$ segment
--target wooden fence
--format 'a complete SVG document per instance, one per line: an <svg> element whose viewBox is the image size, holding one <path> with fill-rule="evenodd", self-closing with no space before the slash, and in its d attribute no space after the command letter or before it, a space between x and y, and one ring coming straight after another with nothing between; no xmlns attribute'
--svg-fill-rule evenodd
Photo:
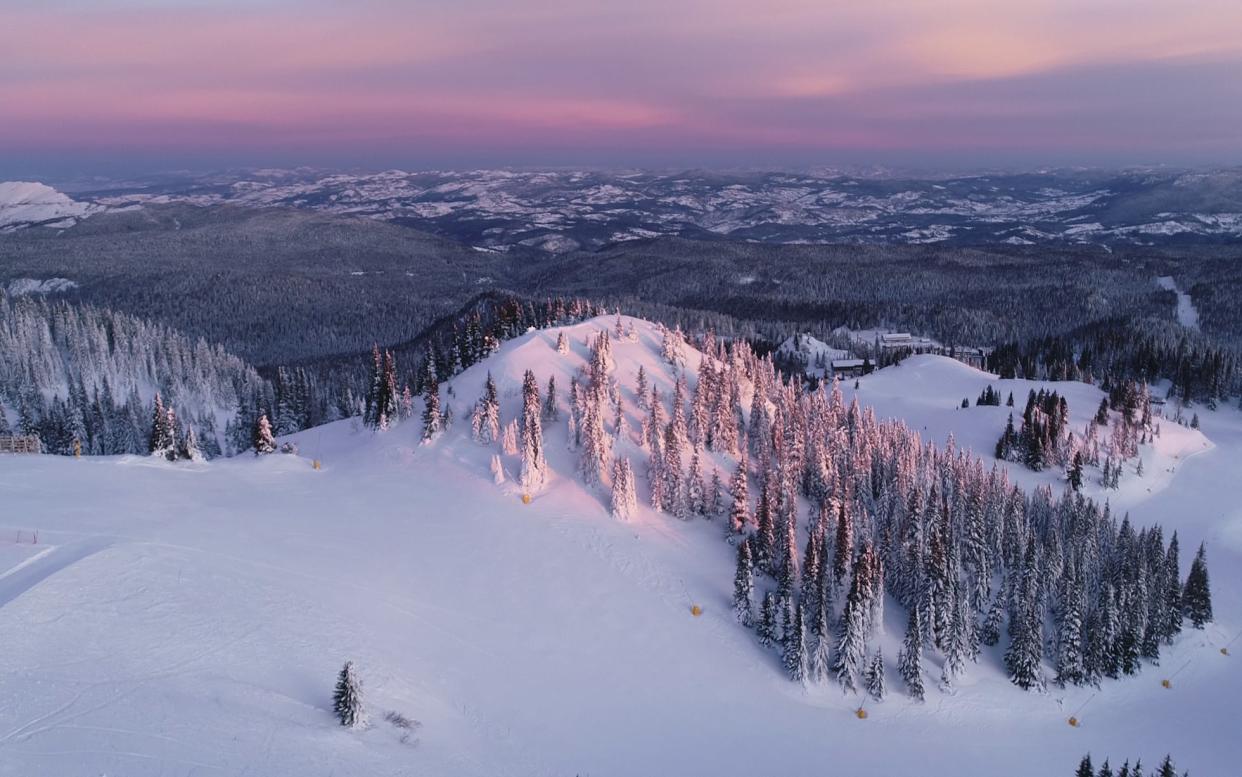
<svg viewBox="0 0 1242 777"><path fill-rule="evenodd" d="M33 435L26 436L0 435L0 454L4 453L27 454L36 454L41 453L41 444L39 438Z"/></svg>

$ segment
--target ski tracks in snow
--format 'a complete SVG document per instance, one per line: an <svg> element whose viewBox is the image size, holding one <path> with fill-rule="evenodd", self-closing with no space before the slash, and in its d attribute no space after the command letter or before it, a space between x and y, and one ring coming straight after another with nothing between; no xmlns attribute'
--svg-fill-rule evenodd
<svg viewBox="0 0 1242 777"><path fill-rule="evenodd" d="M0 607L4 606L55 574L113 545L115 540L107 537L97 536L58 546L53 546L0 576Z"/></svg>

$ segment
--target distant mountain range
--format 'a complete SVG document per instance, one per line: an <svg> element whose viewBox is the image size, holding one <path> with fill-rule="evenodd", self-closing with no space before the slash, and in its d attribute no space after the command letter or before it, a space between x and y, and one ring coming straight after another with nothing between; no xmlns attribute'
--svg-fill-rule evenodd
<svg viewBox="0 0 1242 777"><path fill-rule="evenodd" d="M147 203L228 204L309 209L381 220L417 227L483 249L505 251L524 248L559 253L663 236L770 243L973 244L1079 244L1168 246L1184 243L1228 243L1242 238L1242 168L1199 172L1155 170L1117 171L1063 171L928 178L832 174L686 172L682 173L559 171L388 172L359 174L297 169L154 178L85 188L74 195L91 206L124 207Z"/></svg>

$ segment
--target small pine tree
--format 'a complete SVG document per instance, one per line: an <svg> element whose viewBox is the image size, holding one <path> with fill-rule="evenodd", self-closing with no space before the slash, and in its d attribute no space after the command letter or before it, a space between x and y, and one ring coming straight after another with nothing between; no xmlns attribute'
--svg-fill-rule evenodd
<svg viewBox="0 0 1242 777"><path fill-rule="evenodd" d="M547 394L544 400L542 412L542 420L552 422L559 420L559 412L557 402L557 394L555 380L555 376L550 376L547 386Z"/></svg>
<svg viewBox="0 0 1242 777"><path fill-rule="evenodd" d="M886 694L885 668L881 649L878 648L868 664L865 676L866 690L875 701L882 701Z"/></svg>
<svg viewBox="0 0 1242 777"><path fill-rule="evenodd" d="M271 425L266 414L260 414L256 421L252 436L252 446L256 455L263 455L273 453L276 449L276 445L272 430Z"/></svg>
<svg viewBox="0 0 1242 777"><path fill-rule="evenodd" d="M1095 777L1095 771L1089 754L1083 757L1075 774L1075 777Z"/></svg>
<svg viewBox="0 0 1242 777"><path fill-rule="evenodd" d="M342 726L354 728L363 725L365 721L361 683L355 671L353 662L347 660L339 674L333 699L334 712Z"/></svg>
<svg viewBox="0 0 1242 777"><path fill-rule="evenodd" d="M1083 470L1084 464L1081 451L1077 451L1074 455L1071 466L1067 474L1069 484L1075 492L1081 490L1083 482Z"/></svg>
<svg viewBox="0 0 1242 777"><path fill-rule="evenodd" d="M708 493L706 501L706 506L705 517L709 519L713 519L721 514L724 504L723 486L718 469L713 468L708 488Z"/></svg>
<svg viewBox="0 0 1242 777"><path fill-rule="evenodd" d="M1177 777L1177 773L1176 768L1171 760L1171 756L1167 754L1165 758L1162 762L1157 771L1153 777Z"/></svg>
<svg viewBox="0 0 1242 777"><path fill-rule="evenodd" d="M1212 606L1208 572L1206 562L1205 547L1202 543L1191 566L1183 591L1182 602L1187 617L1195 628L1202 629L1205 624L1213 620Z"/></svg>
<svg viewBox="0 0 1242 777"><path fill-rule="evenodd" d="M980 631L980 640L984 645L993 646L998 643L1004 616L1004 598L1003 593L998 593L989 610Z"/></svg>
<svg viewBox="0 0 1242 777"><path fill-rule="evenodd" d="M611 501L611 511L614 517L620 520L627 520L632 517L637 508L637 499L633 472L628 458L617 457L614 461L612 476Z"/></svg>
<svg viewBox="0 0 1242 777"><path fill-rule="evenodd" d="M423 425L421 439L423 443L430 442L444 427L444 420L440 410L440 396L438 382L433 378L426 382L424 397L424 408L422 417Z"/></svg>
<svg viewBox="0 0 1242 777"><path fill-rule="evenodd" d="M178 454L181 459L192 461L201 461L203 457L198 444L196 435L193 427L189 427L181 443Z"/></svg>

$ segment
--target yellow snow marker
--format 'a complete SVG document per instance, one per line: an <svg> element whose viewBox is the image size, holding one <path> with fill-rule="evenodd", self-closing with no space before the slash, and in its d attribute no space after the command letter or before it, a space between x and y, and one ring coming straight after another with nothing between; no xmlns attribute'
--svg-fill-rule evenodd
<svg viewBox="0 0 1242 777"><path fill-rule="evenodd" d="M531 502L531 497L529 493L525 493L521 495L521 500L524 505L529 505Z"/></svg>
<svg viewBox="0 0 1242 777"><path fill-rule="evenodd" d="M1161 686L1166 689L1171 689L1171 681L1168 679L1161 679Z"/></svg>
<svg viewBox="0 0 1242 777"><path fill-rule="evenodd" d="M868 715L867 711L861 706L855 711L855 715L858 719L863 720L867 719Z"/></svg>
<svg viewBox="0 0 1242 777"><path fill-rule="evenodd" d="M1071 716L1068 720L1068 724L1072 727L1079 727L1079 721L1077 717Z"/></svg>
<svg viewBox="0 0 1242 777"><path fill-rule="evenodd" d="M73 444L73 454L76 459L81 459L81 441L75 438Z"/></svg>
<svg viewBox="0 0 1242 777"><path fill-rule="evenodd" d="M701 616L703 612L702 608L698 604L691 606L691 614L696 617Z"/></svg>
<svg viewBox="0 0 1242 777"><path fill-rule="evenodd" d="M315 458L312 462L313 469L317 471L321 469L321 461Z"/></svg>

